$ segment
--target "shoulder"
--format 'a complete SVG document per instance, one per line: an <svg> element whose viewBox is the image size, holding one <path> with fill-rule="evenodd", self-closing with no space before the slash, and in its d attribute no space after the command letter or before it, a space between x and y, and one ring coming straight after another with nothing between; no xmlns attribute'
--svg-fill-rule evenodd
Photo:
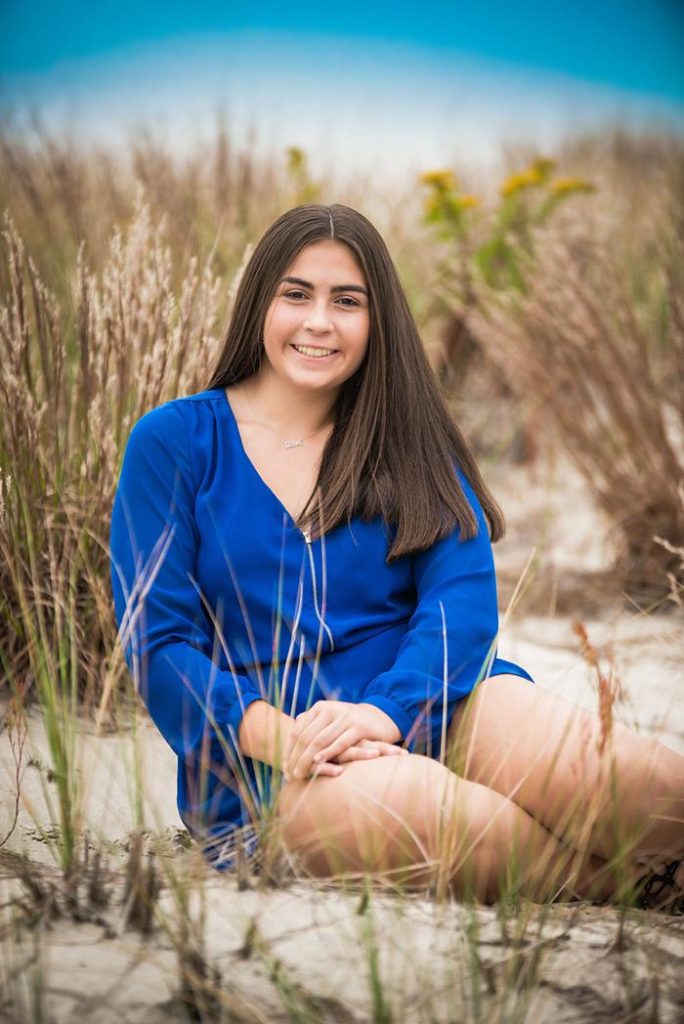
<svg viewBox="0 0 684 1024"><path fill-rule="evenodd" d="M144 440L178 442L187 445L189 435L194 437L203 419L213 418L215 414L215 406L225 400L222 392L216 389L178 398L166 402L149 410L138 419L132 428L130 438L138 442Z"/></svg>
<svg viewBox="0 0 684 1024"><path fill-rule="evenodd" d="M149 410L136 421L128 437L124 455L124 467L137 474L140 479L146 479L148 475L166 479L174 478L179 474L193 486L201 479L207 463L211 461L216 431L216 419L221 414L220 403L226 399L221 391L206 391L171 400Z"/></svg>

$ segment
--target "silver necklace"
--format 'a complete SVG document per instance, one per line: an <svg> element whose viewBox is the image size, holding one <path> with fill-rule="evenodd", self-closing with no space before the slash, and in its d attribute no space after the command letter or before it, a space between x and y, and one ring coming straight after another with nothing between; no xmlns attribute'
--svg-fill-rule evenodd
<svg viewBox="0 0 684 1024"><path fill-rule="evenodd" d="M311 438L322 431L327 424L302 438L288 439L281 441L282 446L286 449L298 447L303 445L305 441ZM259 425L264 427L274 434L278 434L278 432L268 424L264 422L254 418L254 410L246 394L243 389L242 394L246 401L255 422Z"/></svg>

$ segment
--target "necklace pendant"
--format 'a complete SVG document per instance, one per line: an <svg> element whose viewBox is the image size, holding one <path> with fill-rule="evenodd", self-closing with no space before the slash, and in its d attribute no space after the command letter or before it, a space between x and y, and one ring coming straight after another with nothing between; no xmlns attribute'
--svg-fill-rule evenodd
<svg viewBox="0 0 684 1024"><path fill-rule="evenodd" d="M297 439L287 440L283 443L285 448L291 448L302 445L304 441Z"/></svg>

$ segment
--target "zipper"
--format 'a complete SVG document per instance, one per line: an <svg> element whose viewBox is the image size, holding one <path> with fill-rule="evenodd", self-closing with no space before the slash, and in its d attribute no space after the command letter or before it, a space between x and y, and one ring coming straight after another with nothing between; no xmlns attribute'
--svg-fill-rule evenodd
<svg viewBox="0 0 684 1024"><path fill-rule="evenodd" d="M335 646L332 632L327 624L321 616L319 609L317 591L315 566L312 549L312 542L309 530L301 529L303 535L305 540L310 562L314 608L319 622L326 631L330 642L331 652L335 650Z"/></svg>

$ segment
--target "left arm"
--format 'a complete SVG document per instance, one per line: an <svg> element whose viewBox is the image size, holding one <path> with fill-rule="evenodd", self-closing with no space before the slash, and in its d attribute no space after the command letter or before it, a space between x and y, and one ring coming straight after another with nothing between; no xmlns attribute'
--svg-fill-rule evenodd
<svg viewBox="0 0 684 1024"><path fill-rule="evenodd" d="M477 683L487 675L496 654L498 616L495 568L487 525L479 500L460 469L458 475L465 494L476 515L478 523L478 535L461 542L459 528L414 558L414 576L417 595L416 607L392 667L370 680L360 700L385 712L396 725L409 750L413 750L420 741L424 741L429 755L437 756L443 748L448 724L456 702L471 692Z"/></svg>
<svg viewBox="0 0 684 1024"><path fill-rule="evenodd" d="M394 744L403 739L407 749L412 752L422 739L430 755L441 751L447 724L457 701L471 692L478 681L486 675L497 650L498 616L495 569L487 525L479 501L464 475L459 471L460 482L478 520L478 536L461 542L459 528L413 558L417 603L392 668L375 677L366 686L358 704L323 699L298 716L291 734L285 762L287 771L295 770L295 777L304 777L313 762L338 757L345 748L363 738Z"/></svg>

